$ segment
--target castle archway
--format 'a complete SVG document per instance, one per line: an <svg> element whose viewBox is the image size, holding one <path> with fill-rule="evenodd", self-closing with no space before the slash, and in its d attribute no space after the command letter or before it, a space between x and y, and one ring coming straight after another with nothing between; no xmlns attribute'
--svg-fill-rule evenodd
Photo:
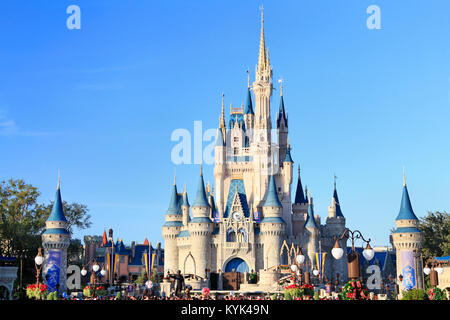
<svg viewBox="0 0 450 320"><path fill-rule="evenodd" d="M226 263L224 268L225 272L223 276L223 290L239 290L240 285L244 279L244 273L250 271L247 263L241 258L235 257L230 260Z"/></svg>

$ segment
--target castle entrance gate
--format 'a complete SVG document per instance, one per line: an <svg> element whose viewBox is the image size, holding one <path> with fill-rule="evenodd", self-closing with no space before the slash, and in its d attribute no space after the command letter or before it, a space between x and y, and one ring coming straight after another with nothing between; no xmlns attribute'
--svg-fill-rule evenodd
<svg viewBox="0 0 450 320"><path fill-rule="evenodd" d="M247 263L242 259L238 258L234 258L227 263L223 277L223 290L239 290L240 286L244 279L244 272L250 272Z"/></svg>

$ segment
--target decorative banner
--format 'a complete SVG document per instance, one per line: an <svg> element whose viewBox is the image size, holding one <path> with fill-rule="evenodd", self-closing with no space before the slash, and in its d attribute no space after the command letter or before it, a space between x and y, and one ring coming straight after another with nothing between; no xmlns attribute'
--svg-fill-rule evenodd
<svg viewBox="0 0 450 320"><path fill-rule="evenodd" d="M148 254L146 250L144 253L144 258L146 269L147 274L147 278L150 279L152 272L154 264L156 254L155 253L151 254Z"/></svg>
<svg viewBox="0 0 450 320"><path fill-rule="evenodd" d="M403 286L409 290L413 288L415 288L416 284L414 256L414 252L412 251L408 251L402 250L401 253L401 263L402 267L403 283L402 281Z"/></svg>
<svg viewBox="0 0 450 320"><path fill-rule="evenodd" d="M255 213L254 211L254 221L256 222L260 222L260 213L256 211Z"/></svg>
<svg viewBox="0 0 450 320"><path fill-rule="evenodd" d="M316 253L316 258L317 268L319 272L319 278L322 279L323 279L324 265L325 258L326 252L322 253Z"/></svg>
<svg viewBox="0 0 450 320"><path fill-rule="evenodd" d="M113 254L107 253L107 265L109 281L110 285L112 285L113 284L114 276L116 269L116 267L118 256L117 254Z"/></svg>
<svg viewBox="0 0 450 320"><path fill-rule="evenodd" d="M219 223L220 221L219 214L217 210L215 210L213 214L214 220L215 223Z"/></svg>
<svg viewBox="0 0 450 320"><path fill-rule="evenodd" d="M57 250L49 250L49 256L47 262L48 269L47 270L47 274L48 278L47 283L49 293L57 290L56 285L59 284L60 277L61 257L61 251Z"/></svg>

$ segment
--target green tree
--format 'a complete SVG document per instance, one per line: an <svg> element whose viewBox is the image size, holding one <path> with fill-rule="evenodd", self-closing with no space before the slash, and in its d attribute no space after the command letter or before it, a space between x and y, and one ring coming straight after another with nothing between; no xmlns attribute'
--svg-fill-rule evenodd
<svg viewBox="0 0 450 320"><path fill-rule="evenodd" d="M438 212L440 211L433 212L429 211L427 216L420 218L419 224L419 228L422 232L423 236L423 252L424 258L438 256L443 256L450 255L450 215L446 212Z"/></svg>
<svg viewBox="0 0 450 320"><path fill-rule="evenodd" d="M49 204L42 204L38 202L40 193L36 187L26 183L22 180L8 179L10 180L0 182L0 255L13 257L17 257L19 261L19 278L22 285L35 281L35 274L34 257L36 256L38 247L42 246L41 236L45 228L45 222L50 214L53 203ZM84 229L90 226L90 217L87 213L88 209L85 205L74 203L70 204L63 202L66 217L69 223L69 231L73 232L73 227Z"/></svg>

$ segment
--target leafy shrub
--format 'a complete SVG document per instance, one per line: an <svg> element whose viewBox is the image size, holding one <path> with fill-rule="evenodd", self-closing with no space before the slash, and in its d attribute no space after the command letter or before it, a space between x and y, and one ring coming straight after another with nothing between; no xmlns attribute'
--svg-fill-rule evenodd
<svg viewBox="0 0 450 320"><path fill-rule="evenodd" d="M437 288L433 288L429 289L428 294L428 298L431 300L446 300L446 295L444 291L439 288L435 287Z"/></svg>
<svg viewBox="0 0 450 320"><path fill-rule="evenodd" d="M428 300L428 295L426 291L422 289L413 289L408 291L403 294L402 300Z"/></svg>

